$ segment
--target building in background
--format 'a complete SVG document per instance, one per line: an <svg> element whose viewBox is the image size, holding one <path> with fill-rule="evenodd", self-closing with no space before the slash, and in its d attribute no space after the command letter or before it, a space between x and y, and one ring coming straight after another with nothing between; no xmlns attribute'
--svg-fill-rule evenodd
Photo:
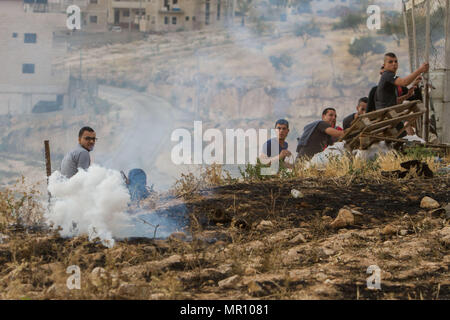
<svg viewBox="0 0 450 320"><path fill-rule="evenodd" d="M67 102L69 75L64 71L56 72L53 67L53 63L57 57L64 55L66 51L66 43L54 41L54 33L66 28L66 14L59 13L39 12L43 7L44 2L37 4L38 9L33 8L33 4L24 5L23 1L6 0L0 2L0 114L18 114L57 110L62 109Z"/></svg>
<svg viewBox="0 0 450 320"><path fill-rule="evenodd" d="M23 0L24 4L24 8L27 12L31 10L36 13L66 13L67 8L71 5L77 5L81 10L81 26L83 31L91 32L100 31L107 31L107 23L109 11L108 10L108 2L111 0Z"/></svg>
<svg viewBox="0 0 450 320"><path fill-rule="evenodd" d="M111 13L108 18L108 24L119 26L123 29L136 30L147 32L153 31L158 32L189 30L197 30L205 27L223 25L231 22L233 16L233 0L109 0L110 10Z"/></svg>

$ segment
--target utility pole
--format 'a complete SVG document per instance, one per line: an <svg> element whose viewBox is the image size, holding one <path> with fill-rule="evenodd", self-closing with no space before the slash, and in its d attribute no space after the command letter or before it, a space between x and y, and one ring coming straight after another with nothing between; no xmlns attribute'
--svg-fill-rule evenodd
<svg viewBox="0 0 450 320"><path fill-rule="evenodd" d="M82 79L82 49L80 45L80 64L79 62L80 68L80 73L79 71L80 75L80 82Z"/></svg>
<svg viewBox="0 0 450 320"><path fill-rule="evenodd" d="M415 63L414 67L415 71L419 66L419 62L417 44L416 23L415 22L415 0L412 0L412 18L413 36L413 40L414 58L414 63Z"/></svg>
<svg viewBox="0 0 450 320"><path fill-rule="evenodd" d="M411 49L409 35L407 20L407 16L406 3L402 2L402 8L404 24L405 35L407 40L408 46L408 50L410 66L410 72L412 73L414 70L413 64L414 64L412 55L411 54Z"/></svg>
<svg viewBox="0 0 450 320"><path fill-rule="evenodd" d="M424 133L424 139L428 144L429 140L429 123L430 109L429 78L429 71L424 74L425 78L425 105L426 109L424 125L425 128ZM429 63L429 58L431 42L430 31L430 0L426 0L426 38L425 43L426 41L425 56L425 62Z"/></svg>
<svg viewBox="0 0 450 320"><path fill-rule="evenodd" d="M140 32L140 28L142 16L142 0L140 0L139 3L139 14L138 25L138 29Z"/></svg>
<svg viewBox="0 0 450 320"><path fill-rule="evenodd" d="M129 17L128 15L129 21L129 32L131 32L131 23L132 9L130 8L128 8L129 12Z"/></svg>
<svg viewBox="0 0 450 320"><path fill-rule="evenodd" d="M412 0L412 6L411 10L412 18L413 46L414 56L413 69L416 70L419 66L419 61L417 43L416 23L415 22L415 0ZM416 121L416 123L418 131L422 136L423 139L424 137L424 124L423 126L424 120L424 116L421 117L421 118Z"/></svg>
<svg viewBox="0 0 450 320"><path fill-rule="evenodd" d="M443 125L442 142L446 143L450 143L450 29L450 0L446 0L446 7L445 40L445 68L444 91L444 101L442 112L442 121Z"/></svg>

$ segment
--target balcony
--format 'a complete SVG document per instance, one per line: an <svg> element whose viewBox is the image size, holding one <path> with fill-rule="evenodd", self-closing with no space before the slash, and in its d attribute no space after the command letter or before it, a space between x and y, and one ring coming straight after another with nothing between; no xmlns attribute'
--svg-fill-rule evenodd
<svg viewBox="0 0 450 320"><path fill-rule="evenodd" d="M113 0L112 3L112 8L129 9L136 9L145 8L146 4L145 1L135 1L137 0L131 1L121 1Z"/></svg>
<svg viewBox="0 0 450 320"><path fill-rule="evenodd" d="M43 12L62 13L66 13L67 8L71 5L77 5L83 11L86 9L89 2L88 0L55 0L49 3L49 2L41 0L24 0L24 12Z"/></svg>
<svg viewBox="0 0 450 320"><path fill-rule="evenodd" d="M172 7L169 5L161 8L158 12L162 14L184 14L184 11L177 7Z"/></svg>

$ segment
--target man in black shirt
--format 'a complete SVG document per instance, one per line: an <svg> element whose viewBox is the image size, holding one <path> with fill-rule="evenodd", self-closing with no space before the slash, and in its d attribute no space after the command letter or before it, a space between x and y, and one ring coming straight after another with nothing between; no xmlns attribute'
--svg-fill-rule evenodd
<svg viewBox="0 0 450 320"><path fill-rule="evenodd" d="M368 103L366 112L371 112L376 110L375 107L375 96L378 86L374 86L370 91L368 97ZM384 65L382 65L379 73L381 77L384 71Z"/></svg>
<svg viewBox="0 0 450 320"><path fill-rule="evenodd" d="M345 132L336 129L332 127L336 120L336 110L333 108L326 108L322 114L322 120L315 121L305 126L303 134L298 140L297 152L298 152L297 158L306 157L310 158L314 156L314 154L321 152L329 145L333 144L332 137L339 138L343 136Z"/></svg>
<svg viewBox="0 0 450 320"><path fill-rule="evenodd" d="M358 113L354 113L344 118L343 123L343 129L351 128L350 127L354 119L355 119L360 115L364 114L366 111L368 102L368 98L367 97L363 97L358 100L358 104L356 108L357 112Z"/></svg>
<svg viewBox="0 0 450 320"><path fill-rule="evenodd" d="M377 110L393 106L397 104L398 92L398 86L407 86L417 79L421 73L427 72L429 68L429 64L427 63L422 64L418 69L409 75L403 78L396 77L396 73L398 69L398 59L394 53L386 53L384 59L384 71L380 79L375 95L375 106L376 110Z"/></svg>

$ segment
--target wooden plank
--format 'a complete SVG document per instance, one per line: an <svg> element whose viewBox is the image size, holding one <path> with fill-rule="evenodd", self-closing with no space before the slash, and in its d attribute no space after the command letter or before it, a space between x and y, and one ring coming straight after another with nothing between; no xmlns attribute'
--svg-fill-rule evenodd
<svg viewBox="0 0 450 320"><path fill-rule="evenodd" d="M378 140L379 140L378 136L376 139L364 138L367 135L375 135L379 134L387 138L394 138L399 136L404 132L405 128L398 130L396 127L403 121L407 121L412 122L422 115L426 111L422 104L419 100L415 100L391 107L378 110L358 116L352 123L351 127L346 130L343 137L339 141L346 141L346 147L350 149L361 148L365 149Z"/></svg>
<svg viewBox="0 0 450 320"><path fill-rule="evenodd" d="M416 100L412 101L382 109L363 114L358 117L358 119L367 118L367 117L370 119L377 118L381 115L385 114L390 111L393 110L397 112L400 112L413 106L421 103L421 101L419 100Z"/></svg>
<svg viewBox="0 0 450 320"><path fill-rule="evenodd" d="M377 141L377 140L370 138L372 137L364 136L363 135L359 137L359 147L361 150L365 150L371 146L371 145Z"/></svg>
<svg viewBox="0 0 450 320"><path fill-rule="evenodd" d="M410 114L399 117L398 118L385 120L367 127L367 131L370 131L390 124L394 126L395 126L400 122L403 120L412 119L414 119L418 117L424 113L422 112L418 112L416 113Z"/></svg>
<svg viewBox="0 0 450 320"><path fill-rule="evenodd" d="M382 132L386 130L391 128L391 126L389 125L387 126L385 126L375 130L370 131L370 134L378 134L376 133Z"/></svg>
<svg viewBox="0 0 450 320"><path fill-rule="evenodd" d="M387 116L392 119L393 118L399 117L398 116L399 114L394 110L389 110L391 111L387 112Z"/></svg>

